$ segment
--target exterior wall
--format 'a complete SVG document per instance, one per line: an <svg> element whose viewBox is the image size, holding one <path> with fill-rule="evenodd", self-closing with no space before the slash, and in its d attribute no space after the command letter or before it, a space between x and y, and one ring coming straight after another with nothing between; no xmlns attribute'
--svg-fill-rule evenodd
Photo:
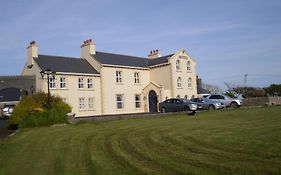
<svg viewBox="0 0 281 175"><path fill-rule="evenodd" d="M178 94L181 98L184 98L187 94L187 98L190 99L192 96L197 97L197 93L196 76L196 62L188 56L184 50L180 50L169 60L171 65L172 85L172 96L177 98ZM177 85L177 81L178 77L181 77L181 83L183 85L179 88ZM176 69L176 61L180 59L180 70ZM187 70L187 61L190 61L191 65L191 71ZM188 78L192 79L191 87L188 87Z"/></svg>
<svg viewBox="0 0 281 175"><path fill-rule="evenodd" d="M85 75L78 76L74 75L66 75L60 74L62 75L56 75L56 84L55 88L51 88L50 91L52 95L56 95L61 97L62 98L68 103L70 104L72 108L72 112L73 112L78 116L88 116L101 115L101 103L100 93L101 95L100 88L100 77L89 76ZM60 77L63 77L62 76L66 78L66 88L60 88ZM85 100L85 108L80 110L79 106L79 98L84 98ZM93 88L88 89L87 84L87 79L89 78L93 79ZM41 84L42 83L44 87L41 89L46 92L47 92L47 79L41 80ZM93 104L94 108L90 110L88 101L89 97L94 99L94 103ZM83 78L83 79L84 88L78 88L78 78Z"/></svg>
<svg viewBox="0 0 281 175"><path fill-rule="evenodd" d="M148 85L150 81L149 74L149 70L135 69L124 68L110 67L102 67L100 74L101 74L102 104L102 113L106 115L111 114L136 113L145 112L147 111L144 99L143 89ZM123 94L124 100L124 109L117 109L116 98L116 94ZM137 109L135 107L135 94L141 94L141 108ZM116 71L122 71L122 80L123 80L121 84L116 83ZM140 84L134 84L134 72L140 72Z"/></svg>

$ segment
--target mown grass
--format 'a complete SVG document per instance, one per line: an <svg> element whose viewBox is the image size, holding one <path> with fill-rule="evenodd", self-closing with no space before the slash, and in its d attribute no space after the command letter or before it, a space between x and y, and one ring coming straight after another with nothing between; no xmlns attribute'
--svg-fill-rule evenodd
<svg viewBox="0 0 281 175"><path fill-rule="evenodd" d="M199 113L196 117L185 115L175 115L159 118L135 119L73 125L69 125L57 127L45 127L21 130L13 136L0 141L0 174L22 174L26 175L53 174L80 174L128 174L132 175L143 174L162 174L166 175L185 174L219 174L223 175L238 174L281 174L281 107L245 109L230 111L216 111Z"/></svg>

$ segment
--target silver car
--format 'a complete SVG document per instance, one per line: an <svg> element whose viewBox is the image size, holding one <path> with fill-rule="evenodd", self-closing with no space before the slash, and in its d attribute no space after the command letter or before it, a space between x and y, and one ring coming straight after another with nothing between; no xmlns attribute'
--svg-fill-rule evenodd
<svg viewBox="0 0 281 175"><path fill-rule="evenodd" d="M225 108L225 104L221 102L215 101L208 99L204 98L206 99L200 98L194 98L192 99L191 100L191 101L197 104L197 108L200 109L207 110L207 109L211 110L216 109L220 109Z"/></svg>
<svg viewBox="0 0 281 175"><path fill-rule="evenodd" d="M180 98L170 98L172 99L168 99L160 103L159 104L159 109L162 113L169 112L187 111L189 111L196 112L197 108L197 105L189 100Z"/></svg>
<svg viewBox="0 0 281 175"><path fill-rule="evenodd" d="M224 95L210 95L206 97L205 98L207 99L219 102L224 103L226 107L237 108L238 108L242 105L242 101L240 99L236 99L228 97Z"/></svg>

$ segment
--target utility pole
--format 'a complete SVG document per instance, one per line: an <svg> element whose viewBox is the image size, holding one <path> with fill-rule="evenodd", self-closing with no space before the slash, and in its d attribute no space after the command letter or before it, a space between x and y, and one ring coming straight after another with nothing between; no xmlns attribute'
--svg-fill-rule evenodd
<svg viewBox="0 0 281 175"><path fill-rule="evenodd" d="M245 76L244 81L244 88L246 88L247 76L249 75L247 73L243 76Z"/></svg>

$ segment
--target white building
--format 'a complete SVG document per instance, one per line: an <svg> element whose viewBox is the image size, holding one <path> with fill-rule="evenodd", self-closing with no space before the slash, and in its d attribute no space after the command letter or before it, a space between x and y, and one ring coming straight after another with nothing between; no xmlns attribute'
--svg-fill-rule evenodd
<svg viewBox="0 0 281 175"><path fill-rule="evenodd" d="M36 91L47 91L47 80L41 78L40 72L45 70L56 71L55 78L51 77L49 85L51 93L60 97L72 106L72 112L76 113L76 116L88 116L114 114L133 113L154 112L158 111L158 103L172 97L190 98L197 95L196 74L196 61L190 57L185 50L181 49L172 54L162 56L158 50L151 51L147 58L117 54L101 52L96 51L96 45L90 40L86 40L81 47L81 58L75 58L45 55L38 54L38 48L35 42L31 42L27 49L27 60L21 75L35 75L36 79Z"/></svg>

